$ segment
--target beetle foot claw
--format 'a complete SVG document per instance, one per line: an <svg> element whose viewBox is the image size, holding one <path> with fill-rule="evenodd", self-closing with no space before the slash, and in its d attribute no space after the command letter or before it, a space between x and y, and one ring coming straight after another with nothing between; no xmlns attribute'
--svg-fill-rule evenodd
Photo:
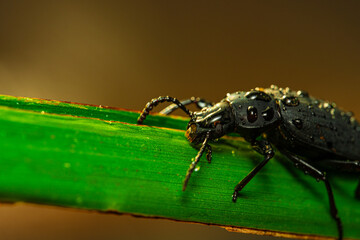
<svg viewBox="0 0 360 240"><path fill-rule="evenodd" d="M232 201L235 203L237 199L238 195L238 192L236 191L235 190L232 196Z"/></svg>
<svg viewBox="0 0 360 240"><path fill-rule="evenodd" d="M206 156L208 163L211 163L212 157L212 155L208 153L207 154Z"/></svg>

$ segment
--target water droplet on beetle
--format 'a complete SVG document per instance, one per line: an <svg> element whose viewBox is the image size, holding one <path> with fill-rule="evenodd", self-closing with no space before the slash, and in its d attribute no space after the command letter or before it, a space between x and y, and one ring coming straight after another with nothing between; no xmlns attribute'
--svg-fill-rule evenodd
<svg viewBox="0 0 360 240"><path fill-rule="evenodd" d="M350 117L350 122L352 126L353 124L353 126L357 124L357 122L355 118L354 117Z"/></svg>
<svg viewBox="0 0 360 240"><path fill-rule="evenodd" d="M345 113L347 114L346 115L349 117L353 117L354 115L354 113L350 111Z"/></svg>
<svg viewBox="0 0 360 240"><path fill-rule="evenodd" d="M298 106L300 103L299 99L296 97L290 96L286 97L287 96L283 97L282 102L287 106L292 106L290 107Z"/></svg>
<svg viewBox="0 0 360 240"><path fill-rule="evenodd" d="M267 121L268 121L272 120L274 116L274 112L273 108L268 107L263 111L262 112L262 117Z"/></svg>
<svg viewBox="0 0 360 240"><path fill-rule="evenodd" d="M301 129L302 129L303 125L303 123L301 119L295 119L293 120L292 121L292 122L296 128Z"/></svg>
<svg viewBox="0 0 360 240"><path fill-rule="evenodd" d="M333 108L331 104L329 102L325 102L324 104L323 102L323 108L328 109L329 109Z"/></svg>
<svg viewBox="0 0 360 240"><path fill-rule="evenodd" d="M297 90L297 95L300 97L309 97L309 96L308 92L303 90L299 90L298 92Z"/></svg>

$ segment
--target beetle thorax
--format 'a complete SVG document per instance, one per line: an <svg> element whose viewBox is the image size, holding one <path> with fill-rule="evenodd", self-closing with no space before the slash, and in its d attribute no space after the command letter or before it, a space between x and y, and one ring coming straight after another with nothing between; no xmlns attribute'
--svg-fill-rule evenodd
<svg viewBox="0 0 360 240"><path fill-rule="evenodd" d="M261 91L251 91L249 92L237 92L232 94L228 94L226 100L231 106L235 121L235 131L241 135L246 138L250 137L251 138L259 136L262 133L277 126L279 123L281 118L278 105L275 99L269 95Z"/></svg>

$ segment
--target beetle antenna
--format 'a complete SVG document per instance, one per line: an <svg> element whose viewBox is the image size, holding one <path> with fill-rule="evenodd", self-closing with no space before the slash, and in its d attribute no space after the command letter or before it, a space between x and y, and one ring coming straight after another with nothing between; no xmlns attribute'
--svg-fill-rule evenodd
<svg viewBox="0 0 360 240"><path fill-rule="evenodd" d="M151 101L147 103L145 107L142 111L142 112L137 121L138 124L142 124L146 117L152 109L160 103L167 102L171 102L175 104L181 109L188 115L191 117L192 117L192 112L185 107L178 99L168 96L160 96L160 97L152 99Z"/></svg>
<svg viewBox="0 0 360 240"><path fill-rule="evenodd" d="M199 109L201 109L205 107L210 107L214 105L215 104L204 99L197 97L191 97L190 99L186 99L181 101L181 105L182 104L185 106L190 104L195 103ZM175 104L171 104L160 112L161 114L168 115L174 111L179 108L179 106Z"/></svg>
<svg viewBox="0 0 360 240"><path fill-rule="evenodd" d="M203 142L201 147L195 159L191 164L188 170L187 171L186 176L184 181L182 190L185 191L186 188L191 175L195 169L196 166L200 160L200 159L204 152L207 147L208 139L209 141L210 132L207 132L204 142Z"/></svg>

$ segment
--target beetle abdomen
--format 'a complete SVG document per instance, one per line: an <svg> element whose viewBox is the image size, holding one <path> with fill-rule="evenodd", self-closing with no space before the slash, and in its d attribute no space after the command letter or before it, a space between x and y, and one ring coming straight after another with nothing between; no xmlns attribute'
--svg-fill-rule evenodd
<svg viewBox="0 0 360 240"><path fill-rule="evenodd" d="M264 90L269 94L274 96L278 101L280 108L280 112L282 116L282 121L276 138L283 138L283 140L272 138L276 145L280 144L284 147L290 148L295 152L306 157L314 157L315 154L324 158L330 158L356 160L360 160L360 127L358 123L350 112L346 112L337 108L335 104L311 97L305 92L301 91L295 92L288 89L277 89L274 87Z"/></svg>

